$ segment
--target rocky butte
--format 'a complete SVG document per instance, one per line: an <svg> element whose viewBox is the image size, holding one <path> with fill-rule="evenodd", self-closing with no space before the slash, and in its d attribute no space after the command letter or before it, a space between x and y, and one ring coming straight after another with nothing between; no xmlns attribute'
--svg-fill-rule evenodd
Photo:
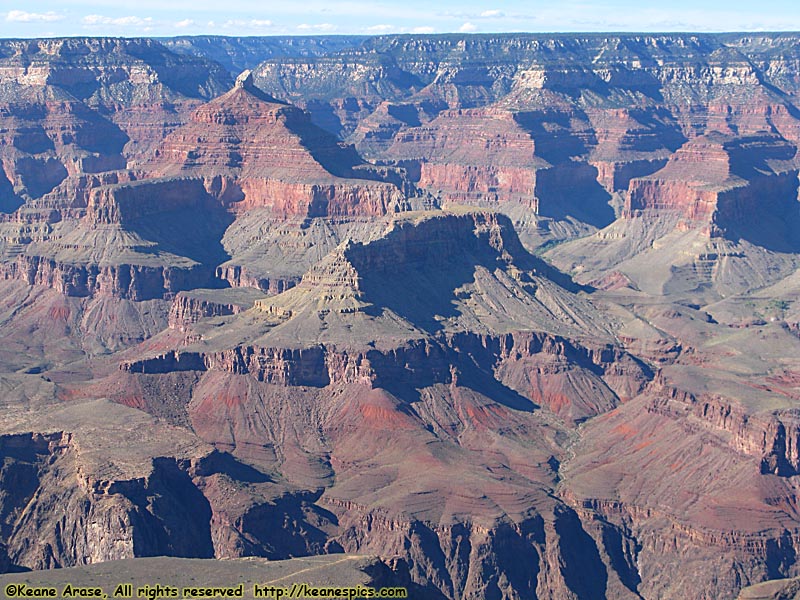
<svg viewBox="0 0 800 600"><path fill-rule="evenodd" d="M0 40L0 569L2 582L105 581L115 568L143 584L156 556L173 582L213 572L220 582L250 581L257 565L281 577L311 570L320 581L406 586L415 598L458 600L507 599L766 598L795 593L800 572L800 305L798 184L800 131L800 35L763 34L540 34L347 37Z"/></svg>

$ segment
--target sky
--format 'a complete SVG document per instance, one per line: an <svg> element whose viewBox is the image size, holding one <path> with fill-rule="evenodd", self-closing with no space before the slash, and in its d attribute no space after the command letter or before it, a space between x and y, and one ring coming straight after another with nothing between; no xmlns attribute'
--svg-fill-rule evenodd
<svg viewBox="0 0 800 600"><path fill-rule="evenodd" d="M664 0L657 2L626 0L583 1L579 0L382 0L229 0L0 0L0 37L110 36L245 35L383 34L396 33L588 32L753 31L800 31L800 3L795 0L765 0L744 2L733 0Z"/></svg>

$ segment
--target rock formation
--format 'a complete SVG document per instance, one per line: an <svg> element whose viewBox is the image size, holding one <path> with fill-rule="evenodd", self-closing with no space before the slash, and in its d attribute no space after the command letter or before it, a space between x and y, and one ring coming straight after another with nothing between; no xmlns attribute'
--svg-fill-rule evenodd
<svg viewBox="0 0 800 600"><path fill-rule="evenodd" d="M362 161L352 148L341 145L331 135L313 125L305 112L270 98L254 87L250 72L244 72L229 92L193 111L187 123L166 137L147 162L128 172L105 178L81 178L82 186L63 186L51 194L56 206L78 208L86 211L46 213L47 220L62 221L33 245L16 236L17 246L3 269L4 276L55 287L64 293L79 295L107 294L140 300L173 295L176 291L215 285L216 266L224 260L223 231L238 214L257 208L267 208L275 219L297 218L378 216L411 208L424 201L400 172L374 168ZM165 221L182 221L187 226L183 237L165 229ZM219 272L225 280L236 281L226 273L243 267L230 265ZM69 203L54 201L67 193L77 197ZM209 224L197 211L205 212L215 223Z"/></svg>
<svg viewBox="0 0 800 600"><path fill-rule="evenodd" d="M581 260L582 280L602 280L602 271L613 269L643 289L681 292L709 287L722 296L743 291L769 283L772 277L788 274L793 267L795 251L798 247L797 226L798 171L795 160L796 146L775 135L732 136L712 132L686 142L661 169L647 176L630 180L619 220L595 234L555 250L552 260L564 269L573 266L578 255L592 258Z"/></svg>
<svg viewBox="0 0 800 600"><path fill-rule="evenodd" d="M792 581L742 592L753 583L799 576L800 520L795 496L800 476L800 312L798 166L800 77L795 34L512 34L365 37L0 40L0 572L82 566L78 573L104 574L102 562L171 556L194 571L196 560L305 557L333 568L331 577L366 583L365 573L336 565L363 565L372 579L406 586L419 598L730 598L795 592Z"/></svg>

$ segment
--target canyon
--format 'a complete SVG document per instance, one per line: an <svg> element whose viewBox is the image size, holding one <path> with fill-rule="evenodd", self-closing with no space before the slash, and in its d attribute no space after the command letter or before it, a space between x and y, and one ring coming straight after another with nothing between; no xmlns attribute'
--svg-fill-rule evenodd
<svg viewBox="0 0 800 600"><path fill-rule="evenodd" d="M744 598L795 590L800 571L800 226L800 36L789 33L743 34L535 34L0 40L0 574L5 581L106 578L115 565L139 581L160 556L176 581L209 568L227 582L252 581L254 561L289 577L313 563L330 582L405 586L416 599Z"/></svg>

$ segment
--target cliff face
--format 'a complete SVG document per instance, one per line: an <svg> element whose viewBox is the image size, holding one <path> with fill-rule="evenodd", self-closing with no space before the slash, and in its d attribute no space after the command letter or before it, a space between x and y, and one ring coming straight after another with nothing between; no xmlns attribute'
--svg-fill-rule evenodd
<svg viewBox="0 0 800 600"><path fill-rule="evenodd" d="M96 189L89 199L85 219L88 224L93 226L131 223L143 218L162 213L167 213L188 208L202 208L205 199L206 204L210 204L208 196L202 180L185 178L185 179L146 180L139 182L103 187Z"/></svg>
<svg viewBox="0 0 800 600"><path fill-rule="evenodd" d="M556 337L519 333L503 337L460 336L437 343L414 343L388 351L368 350L356 352L327 345L302 349L271 348L248 346L213 353L171 352L123 364L122 369L127 373L161 374L177 371L221 371L233 374L248 374L258 381L288 386L324 387L333 384L360 384L375 388L402 386L418 388L436 384L455 384L463 376L469 377L469 370L476 367L493 372L500 382L563 417L579 421L611 409L619 403L639 394L650 376L649 368L614 347L585 348Z"/></svg>
<svg viewBox="0 0 800 600"><path fill-rule="evenodd" d="M742 227L760 209L771 215L786 215L797 198L797 171L792 162L797 149L780 138L769 136L734 138L714 134L694 139L679 149L662 170L644 178L630 181L628 200L623 214L629 218L638 212L646 210L674 210L680 212L688 227L693 222L706 224L713 221L721 233L725 228Z"/></svg>
<svg viewBox="0 0 800 600"><path fill-rule="evenodd" d="M525 225L524 237L534 245L575 235L574 220L593 228L604 228L615 218L608 201L620 209L627 201L635 211L638 198L651 183L641 183L628 190L631 180L650 176L664 167L672 154L688 140L715 131L734 137L772 132L793 143L797 140L797 120L791 116L798 84L785 55L787 41L779 36L748 37L697 35L609 36L484 35L467 38L397 39L389 37L361 42L361 49L344 48L326 57L295 58L283 63L269 58L255 70L255 80L266 92L308 108L316 122L354 143L361 152L372 159L398 161L406 165L417 183L448 201L482 203L522 202L536 214L536 226ZM350 67L333 77L331 65ZM708 159L713 162L713 150L707 146Z"/></svg>
<svg viewBox="0 0 800 600"><path fill-rule="evenodd" d="M324 537L289 534L281 543L272 537L272 527L282 526L285 519L306 520L304 512L312 499L309 494L289 492L269 483L268 479L225 455L213 452L192 460L163 457L154 458L148 474L134 479L102 479L87 466L80 446L70 433L5 435L2 439L4 465L1 476L4 483L13 484L2 500L3 536L11 565L32 569L50 569L138 557L169 556L201 558L233 558L241 556L262 556L274 559L323 551ZM258 501L258 495L243 490L247 486L258 489L264 497L273 495L270 501ZM75 479L74 485L64 486L63 481Z"/></svg>
<svg viewBox="0 0 800 600"><path fill-rule="evenodd" d="M353 149L340 144L334 137L312 124L307 114L295 107L277 102L256 89L248 72L241 76L233 90L196 110L188 124L169 135L156 152L150 169L157 174L168 175L190 173L228 177L223 185L229 202L235 202L238 210L268 206L280 215L305 217L369 215L376 216L407 209L410 205L402 189L384 179L376 169L370 176L369 169L354 170L357 165L367 167Z"/></svg>
<svg viewBox="0 0 800 600"><path fill-rule="evenodd" d="M27 257L21 256L14 262L3 266L2 275L4 279L18 279L30 285L50 287L66 295L79 297L101 295L137 300L148 300L174 294L179 291L203 286L212 280L213 271L200 265L193 268L174 268L154 267L143 265L70 265L39 257Z"/></svg>
<svg viewBox="0 0 800 600"><path fill-rule="evenodd" d="M400 161L418 174L418 184L422 187L438 191L446 200L467 203L492 201L501 202L514 198L533 202L536 171L548 164L535 156L534 141L527 132L516 123L512 113L496 109L444 110L428 123L414 127L406 127L387 136L389 141L378 155ZM367 138L373 134L364 123L364 139L359 143L359 148L369 148ZM390 117L393 111L390 107L385 115Z"/></svg>
<svg viewBox="0 0 800 600"><path fill-rule="evenodd" d="M0 78L3 84L2 101L5 126L21 162L29 169L28 179L36 182L29 191L23 173L11 180L24 192L35 198L48 191L67 176L126 168L126 159L150 150L154 142L183 120L185 113L200 101L216 96L231 82L230 76L216 64L201 59L178 56L153 40L126 40L74 38L45 40L8 40L1 43ZM11 170L8 154L4 159L7 173Z"/></svg>
<svg viewBox="0 0 800 600"><path fill-rule="evenodd" d="M423 200L399 170L372 167L361 160L352 148L340 144L329 134L313 125L303 111L274 101L252 86L251 79L245 74L229 93L195 110L188 122L166 137L142 168L90 177L78 171L36 204L26 205L7 220L62 222L33 244L8 226L7 240L15 245L2 269L6 278L20 277L27 282L55 287L65 293L83 296L97 293L135 299L170 297L178 290L221 285L215 278L217 266L229 257L221 246L224 230L238 215L256 209L269 209L273 218L376 217L413 208ZM180 231L170 230L170 224L180 221L187 225ZM227 278L225 267L219 271L223 279Z"/></svg>
<svg viewBox="0 0 800 600"><path fill-rule="evenodd" d="M793 414L776 417L754 417L723 398L692 398L655 387L647 394L653 399L637 408L645 410L626 422L613 418L587 435L587 443L599 446L596 436L611 435L613 445L634 462L662 453L658 468L662 482L644 474L608 481L589 492L587 477L595 482L609 475L617 461L602 450L604 465L599 473L589 474L585 460L579 458L567 470L561 496L587 520L601 519L622 529L629 545L634 545L640 580L639 593L658 594L670 590L693 596L699 584L703 594L718 593L734 596L739 588L737 581L753 582L797 573L794 561L785 559L798 545L791 488L786 478L793 477ZM688 478L693 486L699 482L688 461L679 460L680 448L691 444L690 440L703 438L708 460L724 470L705 486L697 488L698 498L672 494L670 488L678 478ZM667 583L655 576L656 565L684 563L692 569L720 560L721 576L716 583L696 577L682 577ZM736 521L735 514L748 513L746 522ZM764 474L757 482L750 479L756 470ZM661 461L670 463L668 471L661 471ZM639 491L644 487L660 500ZM762 561L750 562L752 556L760 556ZM723 455L731 456L723 468Z"/></svg>
<svg viewBox="0 0 800 600"><path fill-rule="evenodd" d="M243 290L199 290L192 292L186 292L177 294L173 301L169 312L168 323L170 328L183 331L191 327L191 325L205 318L238 314L251 308L255 301L263 297L261 293L254 289L245 289Z"/></svg>

